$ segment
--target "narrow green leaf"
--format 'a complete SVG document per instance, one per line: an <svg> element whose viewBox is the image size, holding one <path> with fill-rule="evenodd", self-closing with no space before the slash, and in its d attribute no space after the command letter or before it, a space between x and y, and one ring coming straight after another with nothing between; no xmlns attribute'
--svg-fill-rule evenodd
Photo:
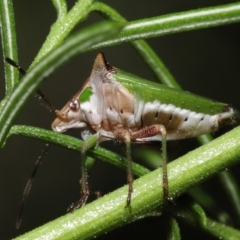
<svg viewBox="0 0 240 240"><path fill-rule="evenodd" d="M164 64L154 51L146 41L142 40L138 40L131 42L132 45L136 50L142 57L144 61L148 64L151 69L155 74L160 81L160 82L165 84L171 87L174 87L178 89L181 89L180 85L177 82ZM117 21L121 21L126 22L126 19L124 18L117 12L106 4L100 2L95 2L92 6L91 8L93 11L97 11L103 14L105 18Z"/></svg>
<svg viewBox="0 0 240 240"><path fill-rule="evenodd" d="M207 218L201 206L194 202L185 198L180 200L180 205L179 203L174 208L173 206L171 211L174 216L180 220L182 220L187 224L193 225L193 226L205 231L219 239L221 239L230 240L228 239L236 240L240 238L240 231L217 222Z"/></svg>
<svg viewBox="0 0 240 240"><path fill-rule="evenodd" d="M178 83L174 78L163 62L157 55L153 50L146 42L142 40L138 40L138 41L131 42L134 47L139 53L143 58L144 60L152 70L155 74L161 83L165 84L170 87L176 88L177 89L181 89L180 85Z"/></svg>
<svg viewBox="0 0 240 240"><path fill-rule="evenodd" d="M3 49L3 59L4 63L5 63L5 57L9 57L13 59L18 60L17 46L16 35L15 24L13 7L12 0L1 0L0 3L0 14L1 38ZM9 64L4 64L6 85L5 83L6 89L6 96L9 96L13 90L13 89L18 82L19 78L19 74L17 70L11 66Z"/></svg>
<svg viewBox="0 0 240 240"><path fill-rule="evenodd" d="M94 2L91 6L91 11L96 11L103 15L105 17L103 18L110 19L116 21L120 21L127 22L127 20L117 12L117 11L106 4L101 2Z"/></svg>
<svg viewBox="0 0 240 240"><path fill-rule="evenodd" d="M126 42L130 42L139 39L143 39L161 36L174 33L200 29L229 24L234 23L240 21L240 3L233 3L230 4L214 7L205 8L178 13L171 14L150 18L144 20L140 20L129 22L123 30L115 37L111 39L95 45L90 48L93 49L97 49L102 48L108 46L112 46L121 43Z"/></svg>
<svg viewBox="0 0 240 240"><path fill-rule="evenodd" d="M233 228L227 226L223 224L217 222L208 218L207 221L206 226L203 226L203 230L218 238L218 239L227 240L239 240L240 238L240 234L239 230L237 230Z"/></svg>
<svg viewBox="0 0 240 240"><path fill-rule="evenodd" d="M231 202L231 206L235 215L238 219L239 222L240 220L240 191L237 183L233 175L228 171L223 171L219 176L219 178L222 183L222 184L224 187L226 194L230 200Z"/></svg>
<svg viewBox="0 0 240 240"><path fill-rule="evenodd" d="M60 19L66 16L67 12L67 4L65 0L52 0L52 2L58 14L58 18Z"/></svg>
<svg viewBox="0 0 240 240"><path fill-rule="evenodd" d="M114 228L121 226L138 219L141 216L154 211L158 207L163 205L163 194L161 184L161 170L158 169L138 179L134 183L134 190L131 205L131 211L125 208L127 193L127 186L121 188L116 191L105 196L87 205L71 214L67 214L20 237L17 239L61 239L90 239L109 231ZM228 167L239 162L240 156L240 126L230 132L207 144L199 148L172 162L168 165L169 187L169 195L174 198L181 195L189 189ZM239 239L240 232L234 229L225 226L207 219L205 224L200 225L204 228L219 237L223 237L228 234L229 239ZM214 230L214 224L218 227Z"/></svg>
<svg viewBox="0 0 240 240"><path fill-rule="evenodd" d="M173 216L174 216L178 219L186 221L186 223L187 223L194 226L199 226L206 225L207 220L206 215L204 211L200 205L193 201L190 197L184 196L183 197L178 200L180 201L177 201L177 204L170 207L170 210Z"/></svg>
<svg viewBox="0 0 240 240"><path fill-rule="evenodd" d="M168 220L168 223L170 228L169 233L167 237L167 240L181 240L181 236L179 227L177 221L172 217L171 216Z"/></svg>
<svg viewBox="0 0 240 240"><path fill-rule="evenodd" d="M80 140L67 135L62 134L47 130L39 128L27 126L20 126L14 125L11 129L8 136L9 137L13 135L19 135L33 138L43 140L43 141L59 145L76 151L80 151L80 147L82 146L83 141ZM88 150L88 155L92 157L111 164L125 170L127 166L127 162L125 158L117 154L100 147L96 147ZM136 163L132 163L133 172L135 176L142 176L150 172L150 171L140 165Z"/></svg>
<svg viewBox="0 0 240 240"><path fill-rule="evenodd" d="M210 194L209 194L200 187L202 186L196 186L187 193L196 201L212 216L217 220L222 223L231 223L231 218L229 214L220 207L217 200Z"/></svg>
<svg viewBox="0 0 240 240"><path fill-rule="evenodd" d="M65 17L60 18L52 25L51 30L47 38L38 54L35 59L30 68L34 66L44 57L50 52L62 43L63 41L69 34L78 23L86 18L89 12L91 4L92 4L94 0L78 0L73 7L68 13ZM65 7L64 6L63 11L65 11ZM61 4L63 3L61 0Z"/></svg>

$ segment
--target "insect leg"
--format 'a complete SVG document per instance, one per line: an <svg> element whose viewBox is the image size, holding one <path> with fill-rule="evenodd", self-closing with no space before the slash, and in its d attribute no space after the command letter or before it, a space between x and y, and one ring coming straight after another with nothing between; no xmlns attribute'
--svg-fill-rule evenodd
<svg viewBox="0 0 240 240"><path fill-rule="evenodd" d="M48 151L50 144L47 144L47 148L44 150L43 154L39 157L37 161L34 169L31 176L26 185L23 195L22 201L17 219L16 223L16 227L17 229L19 228L21 224L25 201L28 195L33 183L33 180L36 174L36 172L39 166L42 162L45 155ZM48 99L39 88L36 91L38 95L56 115L57 117L63 121L68 121L68 118L58 110L54 107ZM7 57L5 61L17 69L22 75L26 75L26 71L17 63L13 60ZM83 181L82 185L82 189L86 192L86 181ZM82 170L83 179L86 179L86 171ZM82 169L85 169L85 165L84 160L83 160L82 167ZM84 204L81 205L85 205L86 200L85 200ZM81 159L86 159L84 157ZM82 194L85 195L87 194Z"/></svg>
<svg viewBox="0 0 240 240"><path fill-rule="evenodd" d="M30 190L31 190L34 178L36 175L38 169L42 163L45 156L48 152L50 147L50 144L46 144L46 146L44 150L41 155L37 158L37 162L36 160L35 166L27 183L24 190L22 200L16 222L16 228L19 229L23 219L23 212L26 199L29 194Z"/></svg>
<svg viewBox="0 0 240 240"><path fill-rule="evenodd" d="M127 139L126 140L126 148L127 152L126 150L127 158L127 174L128 190L128 194L127 198L126 207L129 207L131 202L131 198L133 190L133 182L134 180L132 171L131 156L131 149L130 138L129 138Z"/></svg>
<svg viewBox="0 0 240 240"><path fill-rule="evenodd" d="M99 133L95 133L97 134L92 135L84 141L81 147L81 177L80 181L81 187L81 196L78 202L73 203L68 207L67 212L71 212L85 205L89 195L89 191L87 178L86 159L86 154L87 150L91 148L96 145L99 140L100 136Z"/></svg>
<svg viewBox="0 0 240 240"><path fill-rule="evenodd" d="M125 142L126 146L127 164L127 176L128 190L128 194L126 203L126 207L130 207L131 202L131 198L133 190L133 182L134 180L132 171L131 154L131 135L129 131L120 129L119 131L119 129L115 131L114 134L117 139L121 139Z"/></svg>
<svg viewBox="0 0 240 240"><path fill-rule="evenodd" d="M150 137L154 136L158 134L161 134L162 138L162 175L163 193L164 199L168 200L168 201L172 202L172 199L169 198L168 193L168 185L167 166L167 143L166 136L167 134L166 129L164 125L156 124L154 125L148 126L143 128L136 132L131 135L131 140L135 140L142 139L144 140L144 138Z"/></svg>

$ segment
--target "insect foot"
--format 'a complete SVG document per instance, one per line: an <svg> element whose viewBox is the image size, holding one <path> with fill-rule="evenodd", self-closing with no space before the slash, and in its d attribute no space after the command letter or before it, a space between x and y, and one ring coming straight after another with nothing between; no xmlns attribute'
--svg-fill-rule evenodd
<svg viewBox="0 0 240 240"><path fill-rule="evenodd" d="M83 207L86 203L89 195L89 191L87 190L86 192L82 193L82 195L79 201L76 202L71 204L70 205L67 209L67 212L72 212L79 208Z"/></svg>

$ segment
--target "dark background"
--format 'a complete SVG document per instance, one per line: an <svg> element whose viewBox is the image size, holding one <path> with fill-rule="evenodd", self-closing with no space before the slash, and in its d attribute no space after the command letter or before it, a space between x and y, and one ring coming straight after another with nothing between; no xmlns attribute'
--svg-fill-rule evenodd
<svg viewBox="0 0 240 240"><path fill-rule="evenodd" d="M43 165L39 171L33 188L26 205L23 224L20 230L15 230L15 222L24 187L34 165L36 159L44 147L44 142L18 136L9 138L7 143L0 153L0 239L9 239L65 214L66 210L70 203L76 201L79 197L80 154L57 146L52 146ZM185 90L217 100L231 104L240 110L239 94L240 86L240 23L225 26L165 36L148 40L169 69ZM14 3L19 53L19 59L21 66L27 69L33 60L49 32L49 28L56 18L56 13L50 1L15 0ZM80 56L76 58L47 79L41 87L43 91L57 108L61 108L79 89L85 79L89 76L97 50ZM109 4L129 20L133 20L182 11L229 3L230 1L210 0L206 1L157 1L151 0L145 1L133 0L111 1L103 1ZM145 78L156 81L155 77L131 46L127 43L121 45L103 49L108 60L112 65ZM97 162L90 178L91 185L105 193L120 187L126 183L125 172L102 162ZM156 239L164 238L161 223L162 219L156 218L143 221L114 231L101 237L101 239L108 239L129 237L136 233ZM49 129L54 118L53 114L40 105L37 98L32 97L17 119L16 123ZM0 61L0 97L4 97L4 82L3 61ZM79 24L78 28L102 20L97 14L92 13L86 22ZM179 142L181 150L187 151L186 147L195 145L195 140ZM71 130L69 134L79 137L79 130ZM69 9L75 1L69 1ZM187 229L185 236L191 236ZM235 174L240 173L235 166Z"/></svg>

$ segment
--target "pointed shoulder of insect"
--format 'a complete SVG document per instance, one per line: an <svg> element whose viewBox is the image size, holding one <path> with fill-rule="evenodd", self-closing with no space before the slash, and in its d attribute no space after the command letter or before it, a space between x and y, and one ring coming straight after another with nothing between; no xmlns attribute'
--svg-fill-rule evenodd
<svg viewBox="0 0 240 240"><path fill-rule="evenodd" d="M116 68L113 68L114 72L114 76L116 80L120 82L131 92L135 95L137 99L146 102L151 102L158 101L162 104L171 104L175 106L180 108L211 115L216 114L227 111L229 107L229 104L219 102L203 97L193 94L189 92L175 89L162 84L155 83L139 77L135 75L128 73Z"/></svg>
<svg viewBox="0 0 240 240"><path fill-rule="evenodd" d="M99 52L96 58L95 59L92 70L90 78L98 76L102 76L101 75L112 71L113 67L108 64L104 55L103 52Z"/></svg>
<svg viewBox="0 0 240 240"><path fill-rule="evenodd" d="M96 71L98 72L103 70L101 69L104 69L106 65L106 60L104 54L101 52L100 51L95 59L93 66L93 67L92 71Z"/></svg>

